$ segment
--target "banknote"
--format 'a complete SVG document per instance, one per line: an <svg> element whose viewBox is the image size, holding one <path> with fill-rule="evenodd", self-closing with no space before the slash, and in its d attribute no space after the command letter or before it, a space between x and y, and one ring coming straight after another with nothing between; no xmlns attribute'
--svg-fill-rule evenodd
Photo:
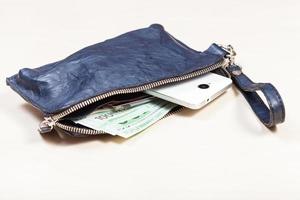
<svg viewBox="0 0 300 200"><path fill-rule="evenodd" d="M175 107L178 105L172 103L155 97L145 99L120 105L116 109L115 107L99 109L81 119L75 120L74 122L96 130L103 131L112 135L118 135L122 137L127 138L132 136L144 130L162 118Z"/></svg>

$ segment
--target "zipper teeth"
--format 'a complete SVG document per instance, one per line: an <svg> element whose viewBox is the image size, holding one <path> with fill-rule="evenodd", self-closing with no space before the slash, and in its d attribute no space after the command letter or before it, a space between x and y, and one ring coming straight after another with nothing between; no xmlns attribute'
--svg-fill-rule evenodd
<svg viewBox="0 0 300 200"><path fill-rule="evenodd" d="M138 92L150 89L159 86L163 85L168 83L177 82L207 73L222 66L227 63L227 59L222 59L222 60L212 65L206 67L200 70L192 72L188 74L182 75L184 76L170 78L158 81L144 85L136 87L116 90L99 95L86 100L75 105L55 115L51 116L51 117L55 122L60 119L82 108L98 101L114 95L121 94Z"/></svg>
<svg viewBox="0 0 300 200"><path fill-rule="evenodd" d="M85 128L81 128L73 126L67 125L57 122L60 119L82 108L98 101L114 95L121 94L138 92L150 89L159 86L163 85L168 83L177 82L198 76L202 75L218 68L224 66L228 64L228 59L222 59L222 60L212 65L206 67L200 70L195 71L188 74L182 75L184 76L170 78L158 81L148 84L136 87L116 90L103 94L93 97L75 105L64 111L55 115L51 116L55 123L57 127L66 131L86 135L93 135L106 134L106 132L92 129ZM184 108L182 107L172 112L172 111L165 115L161 120L173 114L181 111Z"/></svg>
<svg viewBox="0 0 300 200"><path fill-rule="evenodd" d="M95 129L81 128L75 127L73 126L65 125L61 123L57 122L56 125L59 128L72 133L76 133L84 135L96 135L105 134L107 133L103 131L93 130Z"/></svg>
<svg viewBox="0 0 300 200"><path fill-rule="evenodd" d="M64 131L72 132L84 135L92 135L109 134L105 132L100 130L100 131L92 129L84 128L80 128L72 126L62 124L62 123L57 122L56 125L58 127L61 129L66 130ZM177 109L168 113L160 119L159 120L159 121L172 115L182 111L184 108L185 107L181 107Z"/></svg>

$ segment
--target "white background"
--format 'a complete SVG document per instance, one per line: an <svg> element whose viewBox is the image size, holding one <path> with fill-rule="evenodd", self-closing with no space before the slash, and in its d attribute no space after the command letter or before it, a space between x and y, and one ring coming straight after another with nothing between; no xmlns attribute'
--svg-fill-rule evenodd
<svg viewBox="0 0 300 200"><path fill-rule="evenodd" d="M131 1L87 1L44 1L0 0L0 68L1 72L0 97L0 120L1 124L0 147L0 199L113 199L245 199L300 199L300 160L299 87L300 5L299 1L240 1L236 0L216 1L175 1L143 1L139 0ZM233 45L238 53L237 60L243 67L244 72L256 81L272 82L282 94L285 103L287 115L286 122L272 132L265 128L257 119L240 93L234 88L200 111L184 111L161 121L139 135L127 140L115 137L103 136L84 138L61 138L55 134L42 136L35 131L43 116L5 85L5 78L18 72L19 68L28 67L32 68L61 59L84 47L131 30L148 26L152 23L160 23L173 35L197 50L204 50L213 42Z"/></svg>

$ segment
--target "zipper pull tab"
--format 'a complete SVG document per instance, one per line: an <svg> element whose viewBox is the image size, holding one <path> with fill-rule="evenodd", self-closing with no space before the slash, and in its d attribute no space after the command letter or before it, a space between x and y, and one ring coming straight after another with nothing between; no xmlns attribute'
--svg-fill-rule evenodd
<svg viewBox="0 0 300 200"><path fill-rule="evenodd" d="M226 45L226 46L219 44L220 47L228 53L225 57L226 59L227 57L229 61L229 65L233 65L235 60L236 53L232 45Z"/></svg>
<svg viewBox="0 0 300 200"><path fill-rule="evenodd" d="M242 69L239 65L238 69L231 71L231 73L228 71L228 67L237 65L235 63L235 59L236 53L232 45L222 46L224 45L219 45L222 49L226 51L228 54L225 55L225 59L226 57L228 61L228 64L225 66L223 68L225 72L228 76L229 77L231 78L231 74L232 74L236 76L241 74L242 73L241 69Z"/></svg>
<svg viewBox="0 0 300 200"><path fill-rule="evenodd" d="M40 124L38 130L40 133L41 134L47 133L52 131L53 128L55 124L55 121L50 117L45 117L43 121Z"/></svg>

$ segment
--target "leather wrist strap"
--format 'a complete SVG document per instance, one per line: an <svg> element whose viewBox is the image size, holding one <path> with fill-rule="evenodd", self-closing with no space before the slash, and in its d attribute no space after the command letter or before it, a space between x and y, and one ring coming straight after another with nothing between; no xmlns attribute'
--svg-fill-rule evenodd
<svg viewBox="0 0 300 200"><path fill-rule="evenodd" d="M232 65L226 68L228 72L229 72L234 83L241 92L250 105L252 109L257 116L260 120L266 127L271 128L280 123L284 122L285 118L285 110L283 102L281 97L279 93L275 87L270 83L255 83L250 80L245 74L243 74L240 67L236 65ZM264 102L257 93L257 91L261 91L265 97L267 101L268 107Z"/></svg>

